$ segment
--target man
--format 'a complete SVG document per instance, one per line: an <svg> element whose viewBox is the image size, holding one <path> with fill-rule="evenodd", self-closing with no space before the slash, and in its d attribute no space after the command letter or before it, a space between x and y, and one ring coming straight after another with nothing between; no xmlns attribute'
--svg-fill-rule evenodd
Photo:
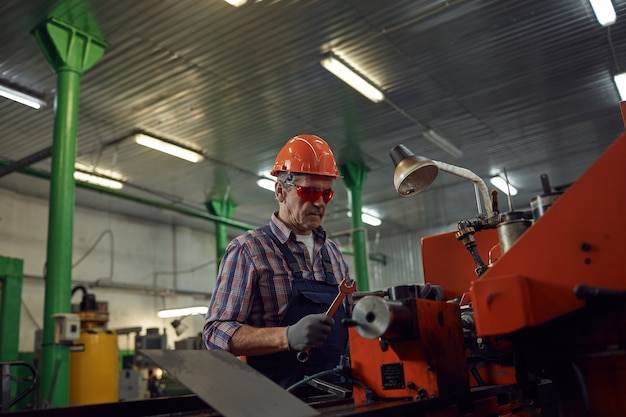
<svg viewBox="0 0 626 417"><path fill-rule="evenodd" d="M338 365L347 343L347 330L341 326L341 319L346 316L346 304L331 318L323 315L338 293L338 283L349 276L346 262L337 246L327 238L321 224L327 205L333 196L332 182L339 176L332 150L325 141L314 135L300 135L289 140L278 154L271 174L277 177L274 194L280 208L271 217L269 224L253 231L249 231L230 242L220 266L215 290L211 299L204 328L205 343L209 349L225 349L238 356L246 356L246 362L285 388L301 380L304 376L331 369ZM309 359L304 363L296 359L297 351L309 350Z"/></svg>

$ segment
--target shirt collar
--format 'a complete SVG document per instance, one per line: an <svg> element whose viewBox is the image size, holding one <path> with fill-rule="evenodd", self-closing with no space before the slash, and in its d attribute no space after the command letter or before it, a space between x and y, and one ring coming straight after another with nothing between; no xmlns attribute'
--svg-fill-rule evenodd
<svg viewBox="0 0 626 417"><path fill-rule="evenodd" d="M270 220L270 227L272 231L281 243L285 243L290 237L293 233L291 229L282 222L278 217L278 212L274 212ZM326 233L322 226L320 226L312 231L315 239L321 239L322 242L324 242L326 238Z"/></svg>

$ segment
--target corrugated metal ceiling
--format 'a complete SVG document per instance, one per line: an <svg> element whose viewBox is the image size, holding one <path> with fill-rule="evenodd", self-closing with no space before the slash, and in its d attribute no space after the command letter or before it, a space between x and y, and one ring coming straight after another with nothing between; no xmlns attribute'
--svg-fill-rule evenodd
<svg viewBox="0 0 626 417"><path fill-rule="evenodd" d="M401 142L417 153L472 170L484 179L505 167L512 183L522 191L513 199L517 207L526 207L533 196L541 192L540 173L547 173L555 186L574 182L623 130L617 92L611 80L626 55L626 3L616 0L617 22L609 29L599 26L586 0L381 1L377 0L329 1L252 1L237 9L220 0L110 0L76 1L6 0L0 3L0 81L16 84L46 97L50 105L39 112L4 99L0 100L0 158L12 162L52 145L56 76L29 31L51 15L101 37L109 44L104 57L81 78L78 136L78 161L125 176L127 192L204 210L204 201L226 185L237 207L233 218L251 224L263 224L276 206L272 194L254 185L259 173L270 168L276 153L287 139L299 133L315 133L329 141L340 161L363 161L369 170L363 192L364 207L380 212L384 225L369 231L381 237L412 233L474 217L476 209L472 184L443 173L428 191L410 199L399 198L393 188L393 165L388 155L391 148ZM320 58L333 47L383 89L389 101L374 105L320 67ZM208 158L196 165L142 148L125 138L137 128L202 149ZM187 223L191 220L79 189L76 204L167 222ZM330 231L349 229L347 190L341 182L324 223ZM0 187L45 197L47 188L39 180L16 173L0 178ZM465 154L458 160L424 138L414 120L443 132ZM49 171L49 159L34 166Z"/></svg>

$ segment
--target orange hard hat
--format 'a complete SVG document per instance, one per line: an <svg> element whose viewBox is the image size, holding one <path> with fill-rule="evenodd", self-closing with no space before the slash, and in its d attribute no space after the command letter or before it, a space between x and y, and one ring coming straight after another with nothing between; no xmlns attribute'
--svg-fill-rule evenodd
<svg viewBox="0 0 626 417"><path fill-rule="evenodd" d="M332 177L336 179L339 175L334 156L328 144L322 139L316 136L315 135L299 135L290 139L278 153L271 175L277 176L279 171L285 171L291 173L299 173Z"/></svg>

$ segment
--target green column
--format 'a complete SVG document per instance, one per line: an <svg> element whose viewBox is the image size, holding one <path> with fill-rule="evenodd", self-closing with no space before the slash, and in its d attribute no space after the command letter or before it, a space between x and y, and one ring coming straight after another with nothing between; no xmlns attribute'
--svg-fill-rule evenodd
<svg viewBox="0 0 626 417"><path fill-rule="evenodd" d="M104 53L105 43L86 33L55 18L51 18L35 28L33 32L46 58L57 74L57 90L50 193L46 270L45 274L46 282L44 308L42 355L40 367L40 398L45 405L55 407L68 405L69 395L69 346L54 345L54 314L71 312L72 253L75 182L73 177L76 154L76 137L78 118L79 84L81 75L100 59Z"/></svg>
<svg viewBox="0 0 626 417"><path fill-rule="evenodd" d="M362 210L362 190L365 180L367 172L367 168L364 164L356 162L350 162L340 165L340 171L344 177L344 181L349 193L352 231L352 235L355 263L357 287L359 291L369 291L367 243L365 229L361 218Z"/></svg>
<svg viewBox="0 0 626 417"><path fill-rule="evenodd" d="M14 361L18 360L19 334L23 270L23 261L19 259L0 257L0 283L1 287L0 292L0 361Z"/></svg>
<svg viewBox="0 0 626 417"><path fill-rule="evenodd" d="M19 361L19 335L21 304L22 285L23 277L23 261L19 259L0 257L0 362ZM9 398L15 398L18 392L16 383L12 381L10 389L11 394ZM11 369L11 376L16 378L20 368Z"/></svg>
<svg viewBox="0 0 626 417"><path fill-rule="evenodd" d="M221 217L221 218L230 219L234 212L236 205L230 198L223 199L215 198L205 203L205 204L210 214ZM216 246L216 258L221 260L224 254L229 241L227 230L227 225L221 222L215 222Z"/></svg>

